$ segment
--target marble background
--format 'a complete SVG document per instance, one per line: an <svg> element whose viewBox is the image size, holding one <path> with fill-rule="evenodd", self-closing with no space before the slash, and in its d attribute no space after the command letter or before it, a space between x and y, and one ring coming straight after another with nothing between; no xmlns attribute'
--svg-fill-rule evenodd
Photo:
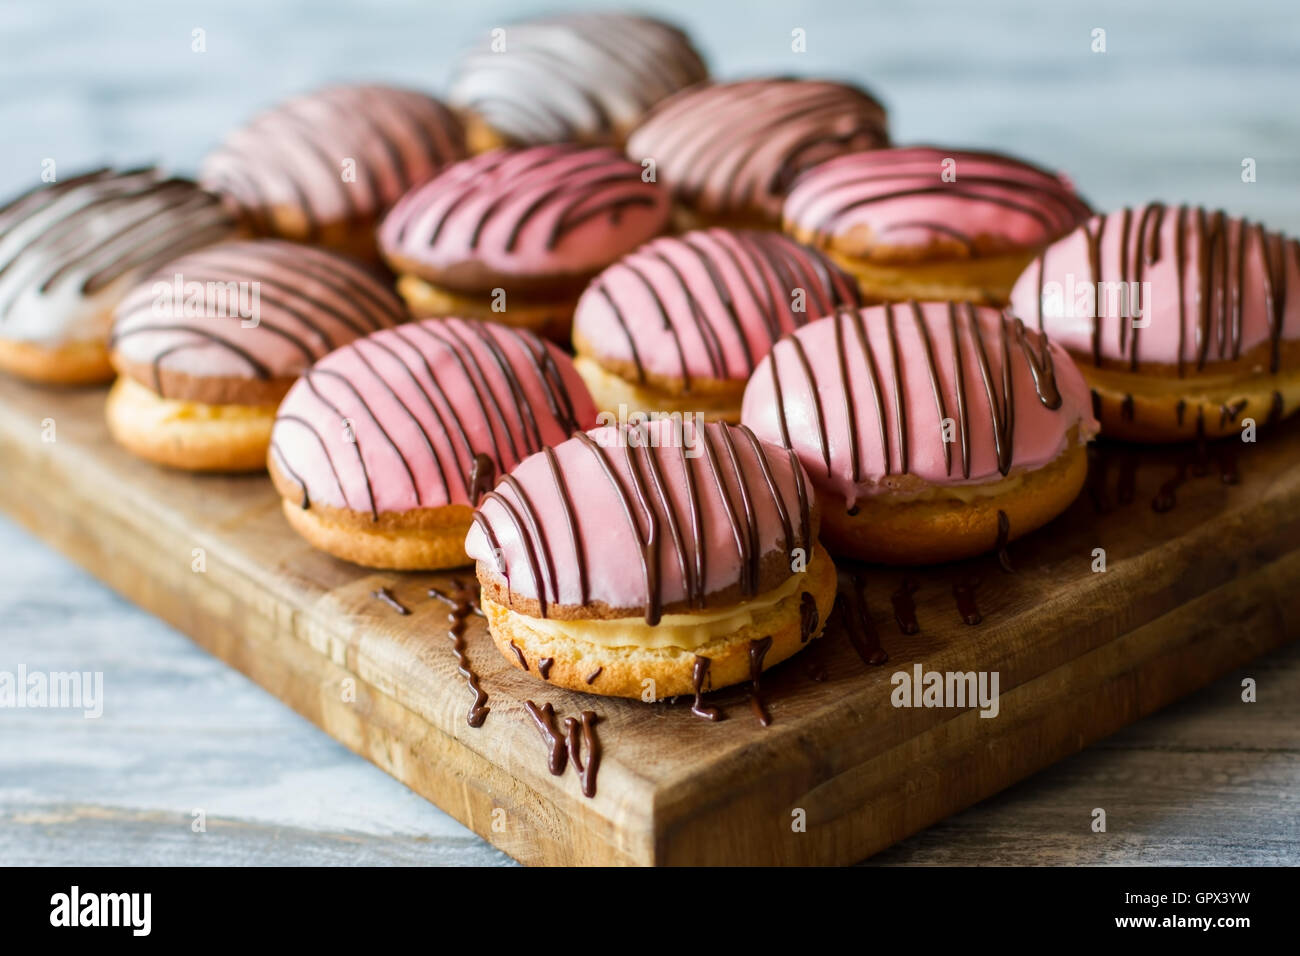
<svg viewBox="0 0 1300 956"><path fill-rule="evenodd" d="M1205 203L1300 232L1300 4L1263 0L1156 2L934 2L641 0L637 8L668 15L689 29L720 77L775 73L846 77L867 84L889 105L896 140L1004 149L1068 172L1094 204L1103 208L1155 198ZM0 711L0 861L11 863L350 863L497 864L508 859L164 625L127 604L6 521L0 518L0 669L103 670L109 704L99 721L50 711ZM54 158L63 177L90 164L159 162L186 173L231 125L288 94L329 81L386 79L436 91L443 86L454 52L487 29L556 5L526 2L235 0L189 3L172 0L5 0L0 12L0 195L37 183L43 159ZM1276 689L1251 709L1236 704L1239 674L883 854L877 862L1300 863L1300 652L1293 648L1252 665L1249 673ZM1079 814L1097 805L1117 807L1123 826L1100 838L1079 825ZM791 52L791 29L807 30L807 53ZM195 808L207 812L207 834L190 831ZM1242 183L1241 162L1256 160L1257 183ZM1091 52L1093 29L1106 30L1106 53ZM191 50L194 29L205 30L206 53Z"/></svg>

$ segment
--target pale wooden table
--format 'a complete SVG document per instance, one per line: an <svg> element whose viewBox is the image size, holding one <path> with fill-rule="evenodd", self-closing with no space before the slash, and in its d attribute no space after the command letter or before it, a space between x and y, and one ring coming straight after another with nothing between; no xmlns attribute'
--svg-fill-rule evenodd
<svg viewBox="0 0 1300 956"><path fill-rule="evenodd" d="M664 10L691 28L719 74L814 73L862 79L889 101L896 139L1003 148L1067 170L1099 208L1153 198L1202 201L1300 232L1300 5L1271 2L1165 2L868 4L860 1L714 3L641 1L637 8ZM0 710L0 863L500 864L509 859L156 620L127 604L26 534L0 518L0 670L102 670L106 704L98 721L61 711ZM0 193L33 182L45 157L66 173L92 163L159 160L188 171L226 127L284 93L329 80L380 77L438 89L451 52L477 31L549 4L479 2L454 6L412 0L359 4L233 0L204 3L11 0L0 6ZM879 863L1300 864L1300 646L1292 646L874 858ZM1088 826L1095 806L1108 810L1108 833L1095 835ZM1259 703L1240 702L1243 676L1258 681ZM807 30L808 53L790 52L794 28ZM1092 29L1106 29L1107 53L1090 52ZM1256 159L1258 182L1240 181L1245 157ZM206 30L206 54L190 50L195 28ZM196 809L206 814L206 833L191 831Z"/></svg>

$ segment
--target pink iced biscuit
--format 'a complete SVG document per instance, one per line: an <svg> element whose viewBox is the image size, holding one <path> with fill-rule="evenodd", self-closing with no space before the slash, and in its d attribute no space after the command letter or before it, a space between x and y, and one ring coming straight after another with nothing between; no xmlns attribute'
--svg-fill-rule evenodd
<svg viewBox="0 0 1300 956"><path fill-rule="evenodd" d="M506 579L511 595L538 600L545 606L603 604L611 608L646 609L649 620L664 606L683 601L702 608L705 596L741 584L741 594L753 596L762 557L777 549L811 548L812 536L806 475L792 455L759 441L745 428L726 424L660 419L635 428L598 428L525 460L482 502L466 540L466 553Z"/></svg>
<svg viewBox="0 0 1300 956"><path fill-rule="evenodd" d="M1077 425L1086 437L1096 431L1087 385L1065 351L989 308L962 304L908 302L841 312L808 325L778 343L755 373L745 393L742 420L763 440L794 449L818 489L844 499L850 509L859 498L896 491L899 477L907 475L938 486L994 481L1016 469L1033 469L1049 463L1066 449L1071 428ZM945 441L944 419L950 419L949 441Z"/></svg>
<svg viewBox="0 0 1300 956"><path fill-rule="evenodd" d="M669 197L653 183L642 181L642 168L609 149L559 144L493 151L458 163L400 200L382 224L379 236L382 252L396 270L416 274L445 286L472 292L489 291L497 283L520 279L539 285L580 281L664 230L669 216Z"/></svg>
<svg viewBox="0 0 1300 956"><path fill-rule="evenodd" d="M305 228L293 237L316 240L325 224L374 222L407 190L431 177L442 167L467 155L463 130L454 115L441 102L414 91L371 85L330 87L290 99L261 113L233 133L203 162L200 184L228 198L261 234L279 234L276 217L289 209Z"/></svg>
<svg viewBox="0 0 1300 956"><path fill-rule="evenodd" d="M1016 159L998 154L916 146L860 152L832 159L807 172L790 192L782 214L788 230L826 240L857 231L871 244L891 249L926 249L939 243L971 255L1041 246L1071 229L1091 211L1064 178Z"/></svg>
<svg viewBox="0 0 1300 956"><path fill-rule="evenodd" d="M585 291L575 311L575 332L583 354L635 365L643 382L647 374L675 379L745 380L779 337L842 306L860 302L855 283L823 255L778 234L710 229L654 240L603 271Z"/></svg>
<svg viewBox="0 0 1300 956"><path fill-rule="evenodd" d="M219 244L170 262L137 285L117 309L110 343L116 357L138 366L151 365L156 390L163 394L163 373L176 373L208 379L293 379L328 352L374 330L401 323L407 317L398 297L369 271L348 258L305 245L269 239Z"/></svg>
<svg viewBox="0 0 1300 956"><path fill-rule="evenodd" d="M1269 342L1274 373L1282 341L1300 339L1300 335L1300 243L1256 224L1197 207L1169 207L1157 203L1096 216L1051 246L1020 276L1011 294L1012 311L1030 325L1040 327L1071 352L1098 365L1105 363L1137 370L1142 363L1176 366L1184 373L1217 361L1230 361ZM1140 327L1133 326L1136 311L1141 310Z"/></svg>
<svg viewBox="0 0 1300 956"><path fill-rule="evenodd" d="M819 163L847 152L884 146L888 141L885 109L865 91L839 83L811 79L763 78L689 88L660 103L628 139L627 155L639 163L653 158L660 176L682 203L708 216L779 220L783 198L798 175Z"/></svg>
<svg viewBox="0 0 1300 956"><path fill-rule="evenodd" d="M407 324L371 335L323 358L292 388L280 407L272 436L271 458L277 467L302 489L304 508L316 503L375 516L451 504L473 504L495 479L525 457L594 424L596 415L590 398L566 355L531 333L485 322L445 319Z"/></svg>

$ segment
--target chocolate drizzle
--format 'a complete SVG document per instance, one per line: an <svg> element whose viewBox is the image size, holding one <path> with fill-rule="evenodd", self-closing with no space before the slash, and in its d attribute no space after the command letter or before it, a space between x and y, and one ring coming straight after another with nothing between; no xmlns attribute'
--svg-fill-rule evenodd
<svg viewBox="0 0 1300 956"><path fill-rule="evenodd" d="M379 235L387 256L419 262L429 260L437 265L446 256L494 253L502 257L518 253L525 238L534 251L551 253L578 227L602 216L613 228L626 210L637 206L661 211L666 205L664 194L653 184L642 181L640 165L607 148L558 143L517 149L499 149L462 161L402 198L386 219ZM650 238L661 229L647 221L645 239Z"/></svg>
<svg viewBox="0 0 1300 956"><path fill-rule="evenodd" d="M1048 344L1006 313L992 324L971 303L946 304L946 335L939 334L939 322L927 316L918 302L888 304L855 311L841 308L834 314L835 382L818 381L799 336L787 337L774 348L770 361L779 437L785 447L792 448L786 396L808 395L818 451L827 475L832 476L832 444L822 395L840 394L846 426L843 446L853 484L864 482L862 438L869 428L877 432L881 457L880 468L885 476L910 473L912 430L909 426L898 328L907 321L915 331L940 422L954 417L961 455L960 474L965 481L971 478L972 423L967 364L973 361L987 400L988 422L1000 474L1007 476L1013 464L1015 421L1011 350L1014 344L1029 367L1041 405L1055 411L1063 405ZM934 436L951 477L954 473L952 445L938 429ZM953 373L952 393L944 386L937 357L941 348ZM872 343L870 328L883 330L886 348L881 352ZM992 343L986 339L986 326L994 324L998 334ZM785 381L793 368L799 382L793 387ZM858 389L866 389L866 401L859 398ZM998 358L996 372L990 355Z"/></svg>
<svg viewBox="0 0 1300 956"><path fill-rule="evenodd" d="M549 701L540 707L531 700L526 700L524 704L526 712L531 717L549 752L548 769L551 774L558 776L563 774L566 763L566 751L565 740L556 724L554 706Z"/></svg>
<svg viewBox="0 0 1300 956"><path fill-rule="evenodd" d="M451 103L484 119L492 129L512 142L531 143L558 141L615 142L629 123L628 103L640 114L673 92L707 78L707 68L682 31L657 19L623 14L597 13L556 16L508 25L509 53L504 57L485 43L470 51L458 64L450 92Z"/></svg>
<svg viewBox="0 0 1300 956"><path fill-rule="evenodd" d="M564 719L566 751L570 762L579 776L584 797L593 798L596 794L596 780L601 754L600 744L594 729L598 718L592 710L583 710L579 720L569 716ZM584 763L583 753L584 748L586 755ZM579 727L582 733L579 738Z"/></svg>
<svg viewBox="0 0 1300 956"><path fill-rule="evenodd" d="M143 274L193 249L232 236L235 223L217 200L188 180L168 178L152 167L118 172L101 168L34 189L0 207L0 329L19 300L34 296L53 296L68 289L80 296L90 297L129 274Z"/></svg>
<svg viewBox="0 0 1300 956"><path fill-rule="evenodd" d="M322 240L325 225L336 222L371 223L412 186L426 180L441 167L466 155L465 139L460 123L442 103L414 91L362 85L330 87L288 100L254 117L247 125L234 131L203 163L202 184L232 200L255 232L262 235L281 234L276 215L290 206L305 227L305 235L292 236L312 243ZM342 179L339 164L343 157L355 157L356 181Z"/></svg>
<svg viewBox="0 0 1300 956"><path fill-rule="evenodd" d="M549 673L554 663L554 659L550 657L540 658L537 664L538 674L545 680L549 680Z"/></svg>
<svg viewBox="0 0 1300 956"><path fill-rule="evenodd" d="M372 593L372 596L396 611L399 615L406 616L410 614L410 610L398 600L392 592L386 587L382 587Z"/></svg>
<svg viewBox="0 0 1300 956"><path fill-rule="evenodd" d="M1152 500L1152 509L1158 513L1164 513L1173 509L1177 502L1176 495L1177 491L1186 480L1188 473L1188 461L1180 462L1174 475L1163 483Z"/></svg>
<svg viewBox="0 0 1300 956"><path fill-rule="evenodd" d="M247 377L260 380L290 379L324 355L356 338L406 320L398 300L372 274L350 260L311 247L265 239L256 242L223 243L167 263L152 282L145 280L120 303L111 333L110 347L121 351L128 360L151 367L151 385L160 396L182 398L189 396L166 388L167 359L189 350L234 356ZM158 282L174 283L179 275L185 284L201 283L200 315L191 314L191 303L174 295L161 309L154 287ZM233 301L228 290L240 282L258 290L256 324L244 324L251 317L252 301ZM267 364L267 351L287 343L292 353L273 367ZM240 317L246 305L251 316Z"/></svg>
<svg viewBox="0 0 1300 956"><path fill-rule="evenodd" d="M581 420L552 348L530 332L484 323L452 319L410 323L370 337L332 355L309 370L282 405L273 431L271 452L279 466L302 485L303 462L291 460L281 442L285 428L306 428L329 467L336 493L356 510L366 509L377 522L380 513L371 461L389 461L388 472L406 485L417 507L435 507L448 503L471 503L495 494L490 489L494 474L507 472L523 458L591 423ZM342 470L352 467L364 478L365 502L350 502ZM339 437L338 421L352 420L351 441ZM537 387L545 400L534 407L524 383ZM436 466L430 471L417 468L425 460ZM321 498L325 488L310 497Z"/></svg>
<svg viewBox="0 0 1300 956"><path fill-rule="evenodd" d="M962 207L996 206L1006 215L1027 218L1037 226L1038 237L1026 246L1040 246L1067 232L1091 211L1062 178L1025 162L991 152L941 150L920 146L862 153L831 162L809 176L792 195L783 212L786 221L812 234L815 243L823 243L843 225L856 225L855 211L928 196L947 204L952 213L942 220L883 220L870 231L888 242L890 232L918 229L936 233L961 245L968 254L975 254L977 237L955 228ZM958 177L950 181L941 180L942 163L951 157L956 162ZM977 173L961 171L975 165Z"/></svg>
<svg viewBox="0 0 1300 956"><path fill-rule="evenodd" d="M1009 541L1011 528L1009 519L1005 511L997 510L997 536L994 548L1001 569L1007 573L1014 573L1015 569L1011 562L1007 547Z"/></svg>
<svg viewBox="0 0 1300 956"><path fill-rule="evenodd" d="M706 657L695 655L693 669L693 689L694 695L691 712L698 717L715 722L722 720L724 716L717 707L707 706L703 703L703 694L708 682L711 660Z"/></svg>
<svg viewBox="0 0 1300 956"><path fill-rule="evenodd" d="M851 645L865 664L875 666L885 663L889 658L880 643L878 634L866 604L865 593L865 575L857 567L841 568L837 572L838 588L832 614L844 627Z"/></svg>
<svg viewBox="0 0 1300 956"><path fill-rule="evenodd" d="M467 723L474 728L482 726L490 710L487 706L488 696L481 686L479 679L471 668L465 650L464 631L469 614L483 615L463 583L458 580L454 582L455 591L450 593L432 587L428 591L429 596L449 605L448 625L448 634L456 661L458 672L466 681L475 698L467 714Z"/></svg>
<svg viewBox="0 0 1300 956"><path fill-rule="evenodd" d="M752 708L760 724L765 727L770 726L771 718L764 701L760 683L764 660L773 643L771 635L762 638L750 640L748 650L749 669L751 684L751 692L750 699Z"/></svg>
<svg viewBox="0 0 1300 956"><path fill-rule="evenodd" d="M603 667L598 666L595 670L586 676L585 683L589 685L593 684L603 671Z"/></svg>
<svg viewBox="0 0 1300 956"><path fill-rule="evenodd" d="M801 596L800 605L800 635L801 643L806 643L817 631L820 622L818 610L814 596L809 592L804 591Z"/></svg>
<svg viewBox="0 0 1300 956"><path fill-rule="evenodd" d="M628 155L658 157L660 177L684 204L712 213L753 211L753 206L774 220L779 217L782 197L801 173L831 156L885 145L888 140L884 108L866 92L841 84L805 79L771 78L701 86L678 95L663 103L629 138Z"/></svg>
<svg viewBox="0 0 1300 956"><path fill-rule="evenodd" d="M529 665L526 657L521 649L512 641L508 644L523 671L529 671Z"/></svg>
<svg viewBox="0 0 1300 956"><path fill-rule="evenodd" d="M977 606L976 593L981 581L977 578L972 576L963 578L953 584L952 588L960 616L965 624L972 626L979 625L982 621L982 616Z"/></svg>
<svg viewBox="0 0 1300 956"><path fill-rule="evenodd" d="M481 452L474 454L473 462L466 483L468 487L468 498L470 503L476 506L482 497L491 490L495 483L496 465L493 458Z"/></svg>
<svg viewBox="0 0 1300 956"><path fill-rule="evenodd" d="M1080 227L1086 236L1091 284L1119 282L1130 288L1142 282L1144 270L1173 252L1177 282L1179 329L1177 371L1180 378L1188 373L1187 349L1190 330L1195 371L1202 372L1210 361L1236 361L1242 357L1244 298L1247 292L1246 262L1254 248L1261 263L1264 306L1269 315L1270 341L1269 373L1276 374L1279 369L1284 318L1289 300L1288 262L1300 262L1300 241L1266 230L1261 224L1227 217L1223 212L1180 205L1171 217L1167 206L1155 202L1138 211L1126 208L1119 213L1119 273L1108 275L1101 252L1102 239L1113 218L1102 213ZM1140 336L1131 316L1102 314L1112 311L1097 301L1093 310L1092 362L1103 368L1102 344L1107 321L1117 322L1117 340L1128 371L1137 371L1141 368ZM1040 330L1044 322L1042 278L1049 251L1038 259L1039 291L1037 311ZM1120 411L1127 421L1133 419L1133 398L1127 395ZM1185 286L1189 275L1194 279L1196 292L1188 296ZM1191 245L1197 250L1194 260L1188 253Z"/></svg>
<svg viewBox="0 0 1300 956"><path fill-rule="evenodd" d="M642 354L656 354L665 347L664 331L675 355L674 372L682 379L684 394L691 394L696 373L713 380L745 380L781 336L842 306L861 305L856 282L822 254L775 233L713 229L657 239L608 268L593 283L589 295L603 302L627 341L638 384L646 384L647 376ZM685 342L704 343L699 353L707 362L707 369L692 371ZM576 330L582 335L592 305L581 303L575 316ZM740 344L740 361L728 363L726 341ZM804 310L796 312L792 298L796 288L805 294ZM653 309L653 319L642 321L638 313L645 308L645 295Z"/></svg>
<svg viewBox="0 0 1300 956"><path fill-rule="evenodd" d="M1131 503L1135 499L1138 456L1130 449L1111 445L1103 441L1091 443L1088 447L1088 464L1087 489L1096 511L1100 514L1109 514L1116 505L1123 506ZM1108 485L1109 462L1113 457L1119 460L1118 478L1116 485L1115 502L1111 500Z"/></svg>
<svg viewBox="0 0 1300 956"><path fill-rule="evenodd" d="M909 576L904 576L898 588L891 596L895 620L901 632L906 635L916 634L921 630L916 617L916 610L913 595L919 588L919 584Z"/></svg>
<svg viewBox="0 0 1300 956"><path fill-rule="evenodd" d="M764 553L759 520L775 518L781 528L779 548L788 555L798 548L811 551L811 500L796 460L780 461L781 453L761 443L747 427L717 423L689 427L700 454L690 457L676 442L656 448L646 425L623 428L616 441L599 442L589 434L579 433L572 438L597 465L603 489L594 488L588 493L612 496L616 516L631 533L636 549L626 557L639 565L644 584L645 622L653 627L664 613L663 563L679 572L688 609L705 608L708 594L706 584L705 501L713 499L726 519L727 534L713 548L735 550L741 600L759 593ZM566 522L568 550L556 552L560 542L541 533L542 519L532 500L542 489L530 480L530 487L508 475L473 516L491 549L503 556L503 566L497 569L509 589L511 562L523 562L536 589L539 615L546 618L550 605L561 603L557 567L576 567L584 604L589 595L584 557L589 545L580 530L562 462L557 454L547 453L548 470ZM680 494L672 492L669 482L670 469L683 475ZM501 540L513 544L502 551ZM790 470L781 476L779 465Z"/></svg>

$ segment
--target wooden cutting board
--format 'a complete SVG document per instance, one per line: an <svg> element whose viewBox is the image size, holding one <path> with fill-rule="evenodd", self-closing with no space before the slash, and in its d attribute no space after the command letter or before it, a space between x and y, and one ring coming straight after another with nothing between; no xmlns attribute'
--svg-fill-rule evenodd
<svg viewBox="0 0 1300 956"><path fill-rule="evenodd" d="M1300 633L1300 421L1262 432L1258 443L1211 446L1202 457L1189 448L1103 451L1089 489L1061 519L1008 549L1015 573L1005 573L993 557L912 573L918 633L902 634L891 601L905 579L899 569L866 569L866 599L889 662L869 667L838 628L763 678L773 725L760 727L741 687L713 695L729 719L711 724L691 715L689 702L646 704L561 692L504 664L475 617L467 634L467 658L489 696L490 714L478 729L465 721L473 696L457 668L446 626L447 608L426 590L449 585L449 575L373 573L316 553L288 529L266 477L198 477L164 471L130 457L110 442L102 418L103 391L51 391L0 380L0 504L9 514L133 601L165 619L327 731L521 861L538 864L829 864L855 862L1089 744ZM594 709L603 752L594 798L585 798L575 771L550 775L546 748L523 701L552 702L560 717ZM894 707L892 674L925 670L998 672L998 716L983 719L976 708ZM973 577L982 624L964 624L952 588ZM1172 510L1159 514L1150 503L1182 471ZM383 586L412 611L405 617L372 595ZM1092 570L1104 548L1106 571Z"/></svg>

